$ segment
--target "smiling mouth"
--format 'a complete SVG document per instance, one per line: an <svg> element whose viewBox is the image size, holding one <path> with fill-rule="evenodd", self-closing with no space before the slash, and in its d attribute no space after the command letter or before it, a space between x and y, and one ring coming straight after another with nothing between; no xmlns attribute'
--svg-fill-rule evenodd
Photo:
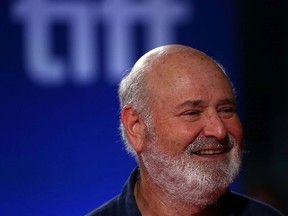
<svg viewBox="0 0 288 216"><path fill-rule="evenodd" d="M208 149L200 150L193 152L192 153L192 154L201 155L217 155L225 153L231 150L229 149L231 148L219 148L215 149Z"/></svg>

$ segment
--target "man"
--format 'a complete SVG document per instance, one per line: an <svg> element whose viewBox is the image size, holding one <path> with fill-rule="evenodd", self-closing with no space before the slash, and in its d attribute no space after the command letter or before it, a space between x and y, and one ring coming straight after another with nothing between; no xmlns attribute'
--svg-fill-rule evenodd
<svg viewBox="0 0 288 216"><path fill-rule="evenodd" d="M228 188L236 177L240 169L242 149L242 127L236 111L236 103L233 88L226 74L221 66L205 54L192 48L180 45L167 45L155 49L142 56L136 63L129 74L122 81L119 88L119 94L121 109L121 129L126 148L137 160L139 167L134 170L123 189L121 194L87 215L117 215L121 216L158 215L162 216L223 215L281 215L277 210L247 197L230 192Z"/></svg>

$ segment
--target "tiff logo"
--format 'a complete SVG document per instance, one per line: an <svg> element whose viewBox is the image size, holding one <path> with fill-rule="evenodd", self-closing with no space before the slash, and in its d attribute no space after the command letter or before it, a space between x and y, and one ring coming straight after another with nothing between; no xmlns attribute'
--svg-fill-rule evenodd
<svg viewBox="0 0 288 216"><path fill-rule="evenodd" d="M144 38L148 43L144 46L147 50L160 45L173 42L175 33L173 31L173 27L188 18L191 13L191 8L182 1L172 0L144 0L140 1L122 0L103 0L99 3L88 1L62 1L40 0L23 0L17 2L13 7L12 12L12 16L24 26L24 62L29 78L38 84L45 86L59 86L69 81L75 84L83 85L87 85L96 81L99 74L99 57L100 53L96 50L98 38L94 31L95 23L102 23L105 27L106 42L104 46L106 55L105 57L106 67L105 76L108 81L114 83L118 81L124 71L130 66L133 56L133 48L131 42L133 35L131 33L134 23L140 23L146 26ZM64 23L68 26L69 48L69 52L70 56L69 63L51 53L51 48L53 44L52 33L52 25L56 23Z"/></svg>

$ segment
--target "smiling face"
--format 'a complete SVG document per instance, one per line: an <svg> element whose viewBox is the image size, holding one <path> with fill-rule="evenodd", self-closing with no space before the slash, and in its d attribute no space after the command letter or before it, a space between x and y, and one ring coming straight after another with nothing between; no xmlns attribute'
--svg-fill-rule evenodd
<svg viewBox="0 0 288 216"><path fill-rule="evenodd" d="M229 132L236 140L240 144L242 141L242 128L236 110L236 103L233 91L229 82L226 76L216 64L206 56L199 54L192 54L188 53L179 53L166 57L166 61L163 63L147 76L148 81L147 88L151 97L150 104L152 112L152 120L155 131L157 146L165 152L172 154L180 152L185 150L188 144L201 134L207 137L214 137L218 140L226 140Z"/></svg>
<svg viewBox="0 0 288 216"><path fill-rule="evenodd" d="M159 59L147 76L147 91L150 96L151 120L152 125L149 129L149 135L145 146L139 156L143 168L154 182L165 191L188 202L192 202L204 205L214 202L228 187L238 173L241 159L242 127L236 111L235 97L229 81L218 65L204 54L187 49L180 52L173 52Z"/></svg>

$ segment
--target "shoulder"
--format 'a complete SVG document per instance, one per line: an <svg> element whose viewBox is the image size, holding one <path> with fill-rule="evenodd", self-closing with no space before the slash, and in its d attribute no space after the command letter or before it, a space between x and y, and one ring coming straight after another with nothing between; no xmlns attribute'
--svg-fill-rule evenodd
<svg viewBox="0 0 288 216"><path fill-rule="evenodd" d="M117 209L117 201L119 197L117 195L116 197L105 203L92 211L85 215L86 216L107 216L107 215L111 216L115 216L119 215L119 211Z"/></svg>
<svg viewBox="0 0 288 216"><path fill-rule="evenodd" d="M113 216L137 216L141 215L141 214L138 208L134 195L134 186L136 181L137 181L139 174L138 168L135 168L126 182L120 194L115 197L89 213L85 216L108 216L106 215Z"/></svg>
<svg viewBox="0 0 288 216"><path fill-rule="evenodd" d="M232 192L231 192L229 196L227 201L229 204L230 211L233 208L234 211L236 211L242 215L252 215L271 216L285 216L278 211L278 210L271 206L265 203L250 197L238 193Z"/></svg>

